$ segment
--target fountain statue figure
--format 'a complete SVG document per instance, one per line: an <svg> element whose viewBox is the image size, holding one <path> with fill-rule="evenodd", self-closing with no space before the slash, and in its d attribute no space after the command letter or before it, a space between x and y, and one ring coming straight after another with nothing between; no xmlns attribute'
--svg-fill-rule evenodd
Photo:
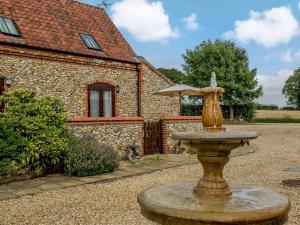
<svg viewBox="0 0 300 225"><path fill-rule="evenodd" d="M286 197L276 192L265 188L252 186L229 186L223 176L223 169L229 160L229 155L232 150L241 146L252 139L257 138L257 132L246 132L224 131L223 127L223 118L219 101L219 97L224 93L224 89L217 86L216 77L215 73L212 73L211 80L211 86L199 90L198 94L204 96L202 119L203 132L180 132L172 134L172 138L184 142L189 142L193 148L197 151L197 156L203 168L203 177L197 182L185 181L162 185L162 186L151 188L139 194L138 201L141 207L142 214L149 219L164 225L283 225L287 220L288 212L290 208L290 202Z"/></svg>

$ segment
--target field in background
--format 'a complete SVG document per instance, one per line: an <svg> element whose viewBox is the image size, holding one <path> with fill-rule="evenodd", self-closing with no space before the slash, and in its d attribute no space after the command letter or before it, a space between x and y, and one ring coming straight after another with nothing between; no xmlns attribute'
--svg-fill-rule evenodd
<svg viewBox="0 0 300 225"><path fill-rule="evenodd" d="M256 110L255 117L252 122L261 123L300 123L300 111L296 111L276 110Z"/></svg>
<svg viewBox="0 0 300 225"><path fill-rule="evenodd" d="M256 118L281 118L288 117L296 119L300 119L300 111L295 111L277 110L256 110L255 117Z"/></svg>

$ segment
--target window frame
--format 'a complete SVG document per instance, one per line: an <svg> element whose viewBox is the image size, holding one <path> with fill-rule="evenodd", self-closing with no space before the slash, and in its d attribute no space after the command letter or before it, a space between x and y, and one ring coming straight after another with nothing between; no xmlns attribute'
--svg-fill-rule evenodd
<svg viewBox="0 0 300 225"><path fill-rule="evenodd" d="M0 30L0 34L1 32L2 34L16 37L20 37L21 35L20 31L16 23L13 19L2 16L0 16L0 19L4 21L3 22L6 28L9 32L5 32ZM16 34L10 33L10 30L7 25L5 19L8 20L10 20L12 23L18 34Z"/></svg>
<svg viewBox="0 0 300 225"><path fill-rule="evenodd" d="M104 92L107 91L111 91L112 93L112 116L110 117L115 117L116 113L115 114L116 109L115 111L116 104L115 106L116 99L115 101L116 93L116 91L115 86L105 83L98 82L96 83L95 83L88 85L88 94L87 92L88 98L88 117L94 117L96 116L91 116L91 112L90 107L91 106L90 101L90 92L91 90L95 90L99 91L99 113L100 115L95 118L97 118L102 117L100 118L105 118L104 115Z"/></svg>
<svg viewBox="0 0 300 225"><path fill-rule="evenodd" d="M80 37L87 48L93 50L98 51L102 51L102 49L99 44L94 37L95 36L93 36L89 34L80 33ZM90 47L86 42L85 38L90 38L94 41L98 48ZM89 43L91 46L94 44L90 43ZM89 42L91 41L87 39L88 42Z"/></svg>

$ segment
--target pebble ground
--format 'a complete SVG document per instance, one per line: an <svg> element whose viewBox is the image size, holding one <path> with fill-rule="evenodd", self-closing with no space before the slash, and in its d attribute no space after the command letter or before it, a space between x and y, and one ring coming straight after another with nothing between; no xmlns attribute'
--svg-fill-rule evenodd
<svg viewBox="0 0 300 225"><path fill-rule="evenodd" d="M0 201L0 225L35 225L52 224L75 225L79 224L90 225L98 224L102 225L155 225L141 216L138 205L136 200L138 193L146 189L158 185L183 180L194 180L199 178L202 173L201 165L187 165L179 167L156 172L140 176L123 179L107 183L91 184L70 188L50 191L34 195L25 196L20 198ZM281 181L285 179L300 179L300 173L286 171L289 167L300 167L300 125L292 124L288 125L280 124L269 124L267 125L257 125L227 126L227 130L240 130L257 131L259 135L258 139L252 142L257 148L255 153L234 157L231 158L224 171L227 181L231 184L239 184L263 186L273 189L287 196L292 203L292 207L287 225L300 225L300 187L294 188L282 185Z"/></svg>

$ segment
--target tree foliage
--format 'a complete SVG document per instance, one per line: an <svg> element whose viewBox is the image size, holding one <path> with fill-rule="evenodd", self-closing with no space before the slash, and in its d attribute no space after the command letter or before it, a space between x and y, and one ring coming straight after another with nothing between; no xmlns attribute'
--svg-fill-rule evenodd
<svg viewBox="0 0 300 225"><path fill-rule="evenodd" d="M300 108L300 68L299 68L294 71L293 75L289 77L285 83L282 93L286 96L288 100L288 104L297 107L299 110Z"/></svg>
<svg viewBox="0 0 300 225"><path fill-rule="evenodd" d="M163 68L159 68L157 69L174 83L177 84L183 83L184 82L186 77L184 73L174 68L169 69Z"/></svg>
<svg viewBox="0 0 300 225"><path fill-rule="evenodd" d="M221 99L222 104L230 106L252 104L254 100L262 95L262 87L258 85L258 82L256 78L257 70L249 68L249 59L245 49L237 47L234 42L230 41L217 40L214 42L208 41L204 41L193 50L187 50L185 55L183 55L185 64L183 66L187 76L186 81L187 83L197 87L205 87L210 85L211 72L216 72L218 85L225 89L225 93Z"/></svg>
<svg viewBox="0 0 300 225"><path fill-rule="evenodd" d="M110 3L106 0L100 0L100 3L97 5L100 7L108 8L109 7L113 4L111 3Z"/></svg>
<svg viewBox="0 0 300 225"><path fill-rule="evenodd" d="M35 92L24 89L20 89L13 92L7 93L0 97L0 102L5 103L5 111L0 114L0 143L1 149L0 160L5 168L15 168L15 173L22 173L28 171L34 171L38 174L42 172L47 167L56 165L62 162L63 157L63 153L66 149L68 145L67 125L66 124L67 114L61 101L53 97L49 97L37 98Z"/></svg>

